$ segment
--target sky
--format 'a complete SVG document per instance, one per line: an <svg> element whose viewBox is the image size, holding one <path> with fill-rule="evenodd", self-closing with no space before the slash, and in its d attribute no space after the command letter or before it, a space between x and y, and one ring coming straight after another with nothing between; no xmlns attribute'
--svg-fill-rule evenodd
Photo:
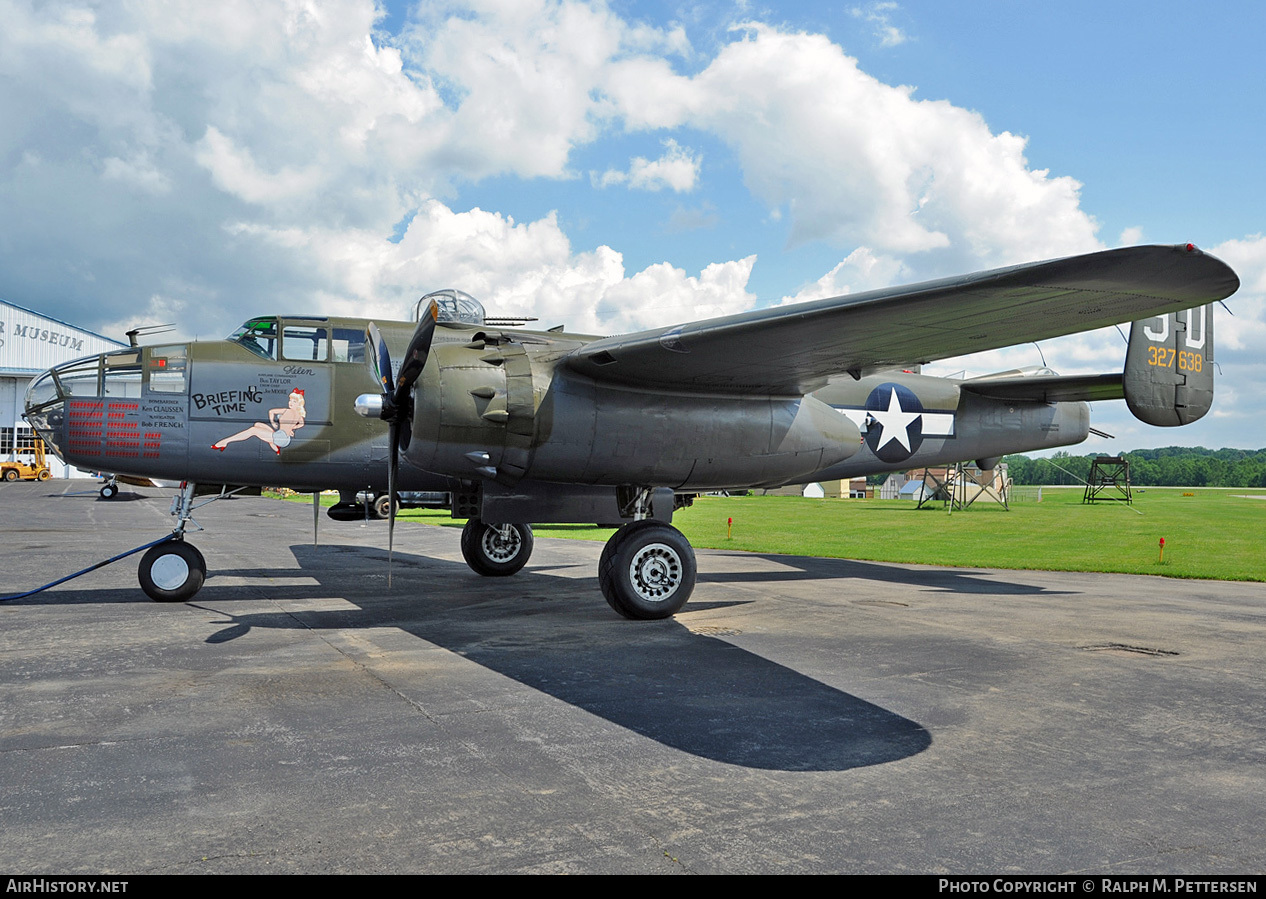
<svg viewBox="0 0 1266 899"><path fill-rule="evenodd" d="M182 337L221 338L248 317L267 313L344 314L403 319L422 293L453 286L479 297L494 315L528 315L584 333L611 334L1123 245L1193 242L1235 267L1244 286L1214 318L1220 376L1214 408L1202 422L1170 431L1137 423L1119 402L1095 404L1091 424L1117 436L1084 443L1084 453L1169 445L1265 448L1266 344L1266 64L1260 51L1266 7L1253 1L1194 6L1169 2L763 3L503 0L375 3L370 0L112 0L108 2L0 0L0 298L117 338L136 325L175 322ZM1119 370L1125 341L1112 329L935 364L928 373L973 374L1042 363L1068 374Z"/></svg>

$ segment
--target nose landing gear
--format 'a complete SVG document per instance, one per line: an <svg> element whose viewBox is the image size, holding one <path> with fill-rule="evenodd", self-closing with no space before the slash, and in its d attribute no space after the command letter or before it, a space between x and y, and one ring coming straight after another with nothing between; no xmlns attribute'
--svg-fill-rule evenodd
<svg viewBox="0 0 1266 899"><path fill-rule="evenodd" d="M182 602L188 600L200 590L206 578L206 564L201 552L189 544L176 539L152 547L142 558L138 571L138 577L142 588L149 597L158 602Z"/></svg>
<svg viewBox="0 0 1266 899"><path fill-rule="evenodd" d="M194 505L193 500L196 484L182 481L180 493L173 499L170 512L177 520L170 537L150 548L142 558L138 571L138 578L143 591L153 600L159 602L184 602L191 598L203 587L207 574L206 562L200 551L184 540L186 528L191 522L198 531L202 529L191 516L192 510L208 503L231 496L247 488L241 487L230 490L222 488L220 493Z"/></svg>

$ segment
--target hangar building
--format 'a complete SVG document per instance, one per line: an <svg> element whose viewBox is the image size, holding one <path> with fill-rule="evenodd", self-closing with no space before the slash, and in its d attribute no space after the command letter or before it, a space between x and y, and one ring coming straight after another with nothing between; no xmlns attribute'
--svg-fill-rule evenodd
<svg viewBox="0 0 1266 899"><path fill-rule="evenodd" d="M0 459L13 460L21 456L29 461L29 452L34 444L34 433L21 416L26 389L33 378L56 364L117 349L127 345L16 305L0 300ZM48 460L54 477L65 477L78 473L50 454Z"/></svg>

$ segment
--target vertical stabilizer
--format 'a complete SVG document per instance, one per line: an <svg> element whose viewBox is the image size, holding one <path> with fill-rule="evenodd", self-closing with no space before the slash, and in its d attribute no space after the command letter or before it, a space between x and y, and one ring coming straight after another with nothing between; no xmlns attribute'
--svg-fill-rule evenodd
<svg viewBox="0 0 1266 899"><path fill-rule="evenodd" d="M1124 395L1128 406L1137 419L1156 426L1178 426L1198 420L1207 413L1212 403L1214 391L1213 311L1212 304L1132 323L1123 380Z"/></svg>

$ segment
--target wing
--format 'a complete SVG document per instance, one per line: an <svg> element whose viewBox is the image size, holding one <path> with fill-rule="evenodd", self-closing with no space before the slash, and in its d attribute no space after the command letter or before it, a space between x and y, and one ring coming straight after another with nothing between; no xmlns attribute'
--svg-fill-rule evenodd
<svg viewBox="0 0 1266 899"><path fill-rule="evenodd" d="M747 394L802 395L823 386L830 375L923 362L1060 336L1202 305L1231 295L1239 286L1238 278L1226 264L1189 244L1127 248L1012 267L959 277L773 308L683 325L606 338L577 349L563 361L567 368L595 379L641 387Z"/></svg>

